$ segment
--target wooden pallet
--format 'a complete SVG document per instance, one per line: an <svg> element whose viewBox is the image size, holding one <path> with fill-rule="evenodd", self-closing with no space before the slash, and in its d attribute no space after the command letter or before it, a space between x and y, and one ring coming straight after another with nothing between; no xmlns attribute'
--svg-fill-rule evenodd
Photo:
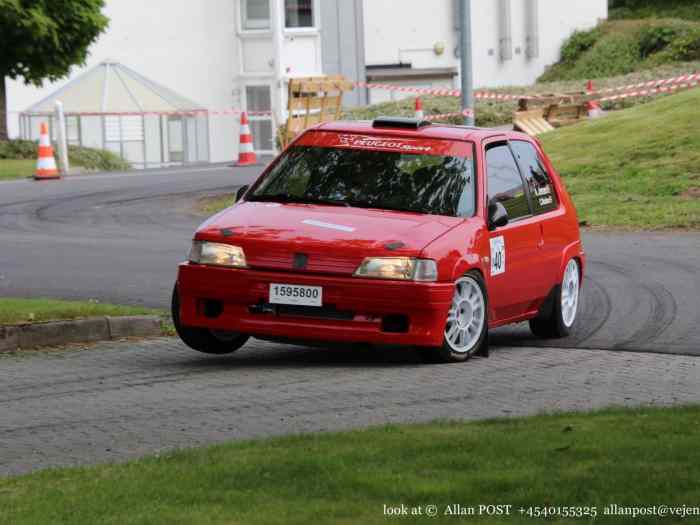
<svg viewBox="0 0 700 525"><path fill-rule="evenodd" d="M331 76L307 77L290 79L288 93L288 120L280 138L282 147L286 147L298 134L316 124L340 119L342 108L342 97L345 92L354 89L354 85L342 76Z"/></svg>
<svg viewBox="0 0 700 525"><path fill-rule="evenodd" d="M518 111L513 114L514 130L524 132L531 136L535 136L554 130L554 128L550 123L545 120L543 111L541 108L524 111Z"/></svg>
<svg viewBox="0 0 700 525"><path fill-rule="evenodd" d="M554 104L545 108L543 114L544 118L551 124L556 127L559 127L576 123L583 119L588 117L588 113L585 104L572 104L568 105Z"/></svg>

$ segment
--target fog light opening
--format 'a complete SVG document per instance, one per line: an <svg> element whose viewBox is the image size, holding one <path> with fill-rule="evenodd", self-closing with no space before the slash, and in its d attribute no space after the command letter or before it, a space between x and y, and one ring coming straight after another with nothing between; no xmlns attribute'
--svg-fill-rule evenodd
<svg viewBox="0 0 700 525"><path fill-rule="evenodd" d="M408 316L404 315L400 315L387 315L382 318L382 331L390 333L407 333L409 329L409 320Z"/></svg>
<svg viewBox="0 0 700 525"><path fill-rule="evenodd" d="M203 305L203 312L205 317L212 319L218 318L222 314L223 310L223 302L216 300L206 299L202 301Z"/></svg>

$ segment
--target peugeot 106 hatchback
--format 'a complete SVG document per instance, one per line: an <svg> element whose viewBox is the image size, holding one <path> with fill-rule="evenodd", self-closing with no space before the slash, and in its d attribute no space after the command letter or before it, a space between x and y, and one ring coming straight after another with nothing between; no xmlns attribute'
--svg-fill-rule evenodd
<svg viewBox="0 0 700 525"><path fill-rule="evenodd" d="M337 122L322 124L301 134L264 172L250 188L242 188L237 203L207 220L196 232L188 261L180 265L171 308L178 335L187 345L201 352L220 354L236 351L251 337L279 341L353 342L417 347L429 361L463 361L474 355L488 355L488 328L528 320L534 334L544 337L567 336L576 322L585 261L575 208L557 173L537 141L521 133L443 125L412 119L383 118L370 122Z"/></svg>

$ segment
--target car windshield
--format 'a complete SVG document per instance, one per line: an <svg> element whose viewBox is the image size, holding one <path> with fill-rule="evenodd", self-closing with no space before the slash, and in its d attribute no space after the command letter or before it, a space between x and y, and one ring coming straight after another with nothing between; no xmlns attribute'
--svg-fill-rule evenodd
<svg viewBox="0 0 700 525"><path fill-rule="evenodd" d="M381 151L297 145L289 148L270 172L254 190L248 200L259 201L291 202L372 208L454 216L470 216L474 214L475 198L474 168L473 159L467 157L404 153L396 151Z"/></svg>

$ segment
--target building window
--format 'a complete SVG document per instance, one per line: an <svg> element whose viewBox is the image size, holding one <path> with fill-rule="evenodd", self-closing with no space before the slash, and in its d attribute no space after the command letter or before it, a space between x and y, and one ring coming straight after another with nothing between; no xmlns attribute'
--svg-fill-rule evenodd
<svg viewBox="0 0 700 525"><path fill-rule="evenodd" d="M271 112L271 90L269 85L257 85L255 86L246 86L246 108L249 113L249 118L251 131L253 135L254 149L257 151L262 151L269 152L274 150L272 117Z"/></svg>
<svg viewBox="0 0 700 525"><path fill-rule="evenodd" d="M287 28L305 28L314 27L313 0L285 0L285 24Z"/></svg>
<svg viewBox="0 0 700 525"><path fill-rule="evenodd" d="M242 26L244 30L253 30L270 29L270 4L269 0L241 0L240 2L242 13Z"/></svg>

